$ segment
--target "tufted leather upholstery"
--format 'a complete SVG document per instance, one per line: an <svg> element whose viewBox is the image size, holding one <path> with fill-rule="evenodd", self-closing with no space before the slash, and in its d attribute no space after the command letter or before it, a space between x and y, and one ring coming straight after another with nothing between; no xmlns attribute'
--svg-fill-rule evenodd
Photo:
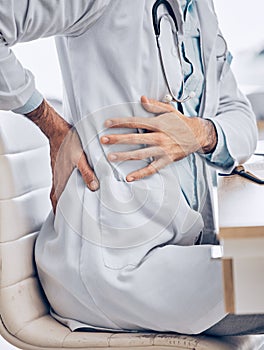
<svg viewBox="0 0 264 350"><path fill-rule="evenodd" d="M34 124L22 117L8 112L0 112L0 238L1 260L0 331L5 338L16 346L22 349L100 349L112 348L119 349L130 349L135 347L139 350L153 346L160 350L166 349L221 350L258 350L262 341L262 337L233 337L217 338L202 336L189 336L168 334L146 333L138 333L126 334L94 332L72 332L52 318L49 314L49 307L41 288L37 277L33 257L34 243L41 225L51 208L49 200L49 192L51 181L49 166L49 151L47 141Z"/></svg>

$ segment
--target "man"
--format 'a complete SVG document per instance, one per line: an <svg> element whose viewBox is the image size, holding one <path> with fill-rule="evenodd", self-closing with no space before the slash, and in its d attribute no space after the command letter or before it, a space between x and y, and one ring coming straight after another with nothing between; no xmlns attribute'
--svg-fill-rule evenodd
<svg viewBox="0 0 264 350"><path fill-rule="evenodd" d="M252 112L247 101L239 91L229 66L231 59L218 27L212 3L206 0L195 1L107 0L69 2L63 1L23 0L17 5L13 0L9 6L2 0L0 4L2 43L0 50L0 108L13 110L26 115L38 125L50 140L53 183L51 198L55 214L51 213L43 227L37 242L36 257L40 279L51 305L53 315L73 330L82 327L117 330L133 330L148 329L195 334L212 328L209 332L221 335L263 331L263 317L254 317L242 327L240 318L235 321L224 312L220 262L210 260L210 245L202 245L216 242L211 195L210 165L225 171L230 170L236 163L244 161L253 153L256 143L256 127ZM52 35L57 35L57 45L65 87L64 120L55 112L35 89L32 74L21 67L8 47L14 43ZM229 322L237 326L229 332Z"/></svg>

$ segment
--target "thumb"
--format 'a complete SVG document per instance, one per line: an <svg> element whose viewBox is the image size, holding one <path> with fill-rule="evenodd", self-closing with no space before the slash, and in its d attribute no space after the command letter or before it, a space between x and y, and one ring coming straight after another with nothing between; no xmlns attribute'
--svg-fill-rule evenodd
<svg viewBox="0 0 264 350"><path fill-rule="evenodd" d="M145 110L151 113L160 114L162 113L175 112L175 108L170 104L161 102L154 99L149 99L145 96L142 96L141 99L141 103Z"/></svg>
<svg viewBox="0 0 264 350"><path fill-rule="evenodd" d="M84 181L89 189L92 191L95 191L99 189L99 182L90 166L89 166L85 153L83 152L79 160L78 165L78 169L80 172Z"/></svg>

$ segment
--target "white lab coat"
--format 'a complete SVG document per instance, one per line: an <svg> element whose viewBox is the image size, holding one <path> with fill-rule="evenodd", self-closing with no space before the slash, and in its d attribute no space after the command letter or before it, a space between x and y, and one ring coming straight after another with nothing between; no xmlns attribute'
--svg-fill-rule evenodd
<svg viewBox="0 0 264 350"><path fill-rule="evenodd" d="M51 213L42 229L36 245L36 259L40 278L56 317L73 329L86 325L106 329L148 329L195 334L207 329L225 316L223 297L221 262L210 258L210 245L193 246L201 231L214 233L214 228L209 167L203 162L203 173L208 179L208 194L197 212L190 208L180 188L177 173L177 167L173 164L155 175L132 185L125 182L125 175L132 170L143 166L146 162L132 161L117 165L110 164L105 157L109 149L100 145L98 137L105 133L103 122L110 117L139 115L149 117L139 104L139 98L143 94L160 100L166 93L151 22L151 11L154 0L111 0L70 2L58 1L22 1L18 7L13 0L14 16L10 17L10 8L1 0L0 5L1 23L4 16L2 33L9 45L41 36L58 35L57 43L65 87L65 117L76 125L89 161L100 180L100 190L94 193L87 189L77 171L74 171L59 202L56 217ZM223 130L230 155L238 162L245 161L254 150L256 142L256 127L252 112L247 101L238 89L226 56L217 60L219 33L217 21L211 0L196 0L199 14L206 85L199 114L205 118L213 118ZM0 75L6 79L0 83L0 109L14 109L26 102L34 89L32 74L23 70L7 47L2 45L0 52L1 67ZM173 73L173 49L169 60L169 71ZM180 12L177 1L170 0L175 12ZM126 150L128 146L119 146L115 150Z"/></svg>

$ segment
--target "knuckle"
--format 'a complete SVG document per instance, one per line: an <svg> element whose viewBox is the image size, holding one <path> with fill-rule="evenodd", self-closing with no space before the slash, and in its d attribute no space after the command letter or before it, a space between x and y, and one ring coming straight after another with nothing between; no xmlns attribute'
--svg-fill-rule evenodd
<svg viewBox="0 0 264 350"><path fill-rule="evenodd" d="M77 167L81 172L85 172L91 170L91 169L86 158L84 154L82 154L82 155L78 160L78 161L75 166L77 166Z"/></svg>
<svg viewBox="0 0 264 350"><path fill-rule="evenodd" d="M93 173L91 169L87 166L80 169L79 167L79 171L80 171L82 176L87 179L91 178L92 180L93 176Z"/></svg>
<svg viewBox="0 0 264 350"><path fill-rule="evenodd" d="M166 148L161 146L160 145L157 149L157 154L162 156L166 154Z"/></svg>
<svg viewBox="0 0 264 350"><path fill-rule="evenodd" d="M151 165L150 163L146 169L148 174L151 175L157 172L158 171L157 167L155 163L151 163Z"/></svg>
<svg viewBox="0 0 264 350"><path fill-rule="evenodd" d="M155 137L157 142L160 143L162 143L164 140L164 135L162 133L158 132L159 133L156 133Z"/></svg>
<svg viewBox="0 0 264 350"><path fill-rule="evenodd" d="M139 152L130 152L127 157L129 160L138 160L140 156Z"/></svg>
<svg viewBox="0 0 264 350"><path fill-rule="evenodd" d="M118 142L118 138L116 136L110 135L108 136L107 136L109 140L108 144L109 142L110 144L113 143L117 143Z"/></svg>
<svg viewBox="0 0 264 350"><path fill-rule="evenodd" d="M122 160L127 160L125 159L130 160L134 160L135 159L135 155L132 153L126 153L128 154L124 154L122 158Z"/></svg>
<svg viewBox="0 0 264 350"><path fill-rule="evenodd" d="M170 162L174 162L175 158L175 155L171 154L166 154L166 156L165 160L169 161Z"/></svg>
<svg viewBox="0 0 264 350"><path fill-rule="evenodd" d="M130 141L135 142L138 140L138 134L130 134L130 136L128 138Z"/></svg>

